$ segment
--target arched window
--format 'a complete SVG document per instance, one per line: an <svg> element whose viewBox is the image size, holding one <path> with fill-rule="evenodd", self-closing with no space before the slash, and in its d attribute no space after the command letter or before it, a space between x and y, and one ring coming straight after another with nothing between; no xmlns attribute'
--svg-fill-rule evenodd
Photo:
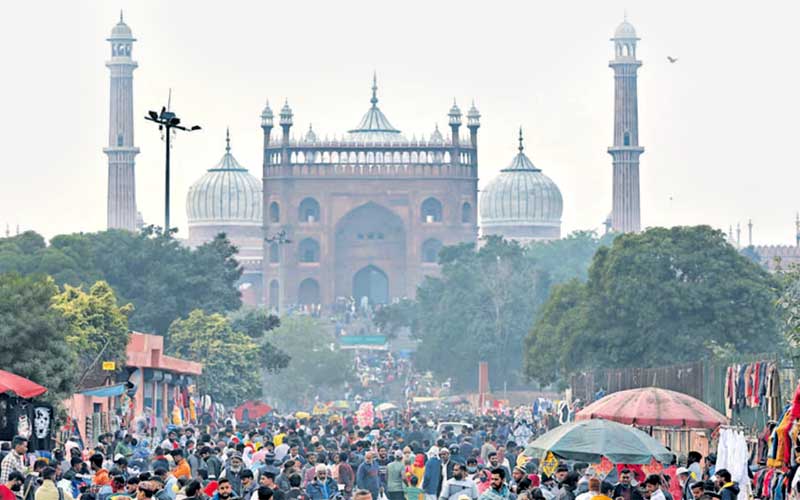
<svg viewBox="0 0 800 500"><path fill-rule="evenodd" d="M623 145L626 146L630 146L630 132L626 131L625 133L624 131L623 141Z"/></svg>
<svg viewBox="0 0 800 500"><path fill-rule="evenodd" d="M424 223L441 222L442 220L442 204L435 198L429 198L424 200L421 207L421 218Z"/></svg>
<svg viewBox="0 0 800 500"><path fill-rule="evenodd" d="M438 263L438 255L443 245L439 240L431 238L425 241L422 246L422 261L425 263Z"/></svg>
<svg viewBox="0 0 800 500"><path fill-rule="evenodd" d="M269 308L278 310L279 306L279 284L277 280L271 280L269 287Z"/></svg>
<svg viewBox="0 0 800 500"><path fill-rule="evenodd" d="M462 205L461 215L461 219L462 223L472 223L472 208L470 203L464 202Z"/></svg>
<svg viewBox="0 0 800 500"><path fill-rule="evenodd" d="M319 262L320 254L320 246L318 242L311 238L307 238L300 241L298 248L298 261L305 263L312 263Z"/></svg>
<svg viewBox="0 0 800 500"><path fill-rule="evenodd" d="M280 257L279 246L277 242L271 242L269 250L269 263L280 263Z"/></svg>
<svg viewBox="0 0 800 500"><path fill-rule="evenodd" d="M277 202L273 201L269 207L269 219L271 223L280 223L280 208Z"/></svg>
<svg viewBox="0 0 800 500"><path fill-rule="evenodd" d="M320 207L318 202L313 198L308 197L302 200L299 207L299 213L298 217L300 222L305 223L309 223L318 222L320 219Z"/></svg>
<svg viewBox="0 0 800 500"><path fill-rule="evenodd" d="M312 278L308 278L301 282L298 289L298 304L303 305L316 305L321 303L320 295L320 288L318 282Z"/></svg>

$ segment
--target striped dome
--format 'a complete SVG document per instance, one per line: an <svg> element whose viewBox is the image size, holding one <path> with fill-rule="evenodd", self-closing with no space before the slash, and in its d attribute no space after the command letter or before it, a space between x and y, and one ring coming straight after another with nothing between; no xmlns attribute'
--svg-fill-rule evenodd
<svg viewBox="0 0 800 500"><path fill-rule="evenodd" d="M506 168L482 190L480 198L480 221L482 227L487 228L494 226L531 226L560 227L563 208L563 202L561 192L555 183L538 169L522 151L521 138L519 152L510 165Z"/></svg>
<svg viewBox="0 0 800 500"><path fill-rule="evenodd" d="M262 191L261 182L238 163L230 152L230 141L228 136L225 154L218 163L190 187L187 197L186 207L189 226L212 225L233 225L260 226L262 221Z"/></svg>

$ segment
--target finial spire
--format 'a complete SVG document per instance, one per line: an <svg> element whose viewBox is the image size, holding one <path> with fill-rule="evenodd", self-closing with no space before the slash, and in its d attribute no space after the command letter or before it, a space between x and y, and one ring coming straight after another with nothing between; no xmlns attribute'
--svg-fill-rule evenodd
<svg viewBox="0 0 800 500"><path fill-rule="evenodd" d="M518 149L520 154L522 153L524 149L523 140L523 135L522 128L520 125L519 132L519 145Z"/></svg>
<svg viewBox="0 0 800 500"><path fill-rule="evenodd" d="M122 23L124 22L123 19L123 11L124 10L120 9L120 21L118 22Z"/></svg>
<svg viewBox="0 0 800 500"><path fill-rule="evenodd" d="M624 20L625 21L627 22L627 9L624 9L624 14L623 12Z"/></svg>
<svg viewBox="0 0 800 500"><path fill-rule="evenodd" d="M372 95L372 96L370 101L373 107L376 107L378 101L377 94L377 78L376 71L374 71L373 74Z"/></svg>
<svg viewBox="0 0 800 500"><path fill-rule="evenodd" d="M229 127L226 127L226 153L230 153L231 148L230 145L230 138Z"/></svg>

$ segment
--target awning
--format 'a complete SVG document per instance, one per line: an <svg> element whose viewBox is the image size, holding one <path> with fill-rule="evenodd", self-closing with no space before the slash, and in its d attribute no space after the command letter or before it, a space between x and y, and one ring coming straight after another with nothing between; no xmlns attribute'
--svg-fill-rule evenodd
<svg viewBox="0 0 800 500"><path fill-rule="evenodd" d="M99 397L112 397L119 396L125 393L129 387L127 383L121 383L113 385L97 387L80 392L81 395Z"/></svg>

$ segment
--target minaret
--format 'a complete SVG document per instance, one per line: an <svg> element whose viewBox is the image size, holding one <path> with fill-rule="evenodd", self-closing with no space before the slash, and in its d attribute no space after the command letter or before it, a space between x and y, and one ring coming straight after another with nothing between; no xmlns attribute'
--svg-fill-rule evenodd
<svg viewBox="0 0 800 500"><path fill-rule="evenodd" d="M638 137L637 70L643 64L636 59L636 46L638 39L634 28L626 19L620 24L611 40L615 47L615 57L608 65L614 70L615 82L614 134L613 146L607 149L613 158L613 184L612 227L615 232L637 232L641 229L640 216L639 157L645 150L639 146Z"/></svg>
<svg viewBox="0 0 800 500"><path fill-rule="evenodd" d="M132 231L136 229L137 215L135 191L135 157L140 151L134 146L133 107L133 70L139 65L131 59L132 45L135 40L130 29L124 22L120 11L120 21L112 30L111 36L107 39L111 46L111 59L105 63L110 71L110 93L109 138L108 147L103 149L108 157L107 223L108 229L124 229Z"/></svg>
<svg viewBox="0 0 800 500"><path fill-rule="evenodd" d="M470 132L470 141L473 151L472 166L477 169L477 142L478 130L480 126L480 120L481 116L473 101L467 115L467 126Z"/></svg>
<svg viewBox="0 0 800 500"><path fill-rule="evenodd" d="M459 130L462 124L462 116L461 111L457 104L455 98L453 104L448 114L449 124L451 131L451 142L452 146L451 153L451 164L457 167L460 163L460 141Z"/></svg>

